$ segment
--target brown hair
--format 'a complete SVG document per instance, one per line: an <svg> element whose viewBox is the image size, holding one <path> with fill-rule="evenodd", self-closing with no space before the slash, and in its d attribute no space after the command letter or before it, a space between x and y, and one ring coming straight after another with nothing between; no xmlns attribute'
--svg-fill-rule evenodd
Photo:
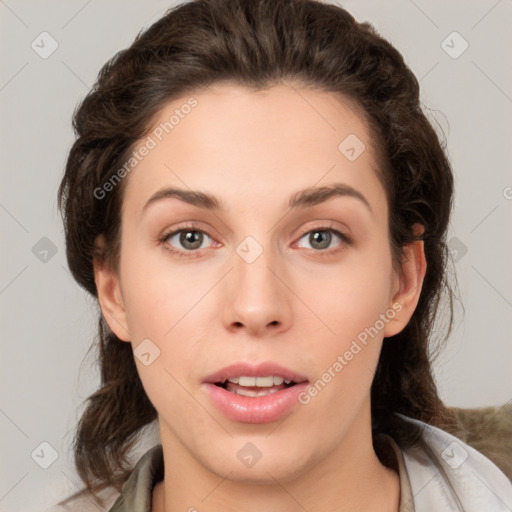
<svg viewBox="0 0 512 512"><path fill-rule="evenodd" d="M64 176L58 194L65 227L68 266L77 282L96 298L92 258L104 258L116 270L120 245L120 213L125 179L99 200L94 192L113 177L132 154L135 143L148 133L153 118L168 101L223 81L262 90L287 79L355 101L364 114L369 125L389 203L389 237L396 263L400 261L403 245L417 239L411 228L416 221L422 224L427 270L417 309L403 331L384 342L371 391L373 435L390 434L403 448L421 442L421 430L394 413L400 413L450 431L455 429L456 419L439 397L431 369L432 341L444 341L451 330L453 315L453 292L447 278L448 255L446 233L452 204L453 176L444 148L420 106L418 82L398 51L368 23L359 23L341 7L311 0L194 0L170 9L163 17L138 35L130 47L118 53L102 67L95 85L76 110L72 122L77 137L69 153ZM142 386L136 369L131 344L119 341L99 313L99 361L101 368L101 388L88 398L88 404L78 424L74 442L75 466L88 491L94 494L112 484L119 490L131 471L126 458L144 427L158 417ZM449 316L447 333L435 340L433 326L443 297L447 299ZM106 241L104 253L95 249L95 239L102 233Z"/></svg>

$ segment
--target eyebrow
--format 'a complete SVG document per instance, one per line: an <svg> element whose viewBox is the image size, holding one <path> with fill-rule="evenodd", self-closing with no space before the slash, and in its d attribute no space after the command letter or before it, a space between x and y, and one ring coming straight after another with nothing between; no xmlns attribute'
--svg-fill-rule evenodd
<svg viewBox="0 0 512 512"><path fill-rule="evenodd" d="M292 195L289 200L288 206L292 210L314 206L322 203L333 197L346 196L356 198L368 208L371 213L373 213L372 209L368 201L362 193L348 185L340 183L336 183L326 186L308 188L297 192ZM226 211L227 209L222 200L211 194L199 191L186 190L177 188L165 187L155 192L145 204L142 211L143 213L147 210L149 206L164 199L175 198L192 205L204 209L214 211Z"/></svg>

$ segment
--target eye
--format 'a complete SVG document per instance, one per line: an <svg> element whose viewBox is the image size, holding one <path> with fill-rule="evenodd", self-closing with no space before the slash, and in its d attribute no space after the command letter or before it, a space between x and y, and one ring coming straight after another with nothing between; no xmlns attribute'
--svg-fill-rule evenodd
<svg viewBox="0 0 512 512"><path fill-rule="evenodd" d="M327 227L322 227L316 228L305 233L300 239L306 238L310 246L309 248L317 251L318 252L322 252L329 248L333 239L333 233L335 238L340 239L343 243L341 248L334 251L335 252L342 249L344 245L350 244L351 242L350 238L346 235L335 229L325 226ZM326 251L332 253L333 251Z"/></svg>
<svg viewBox="0 0 512 512"><path fill-rule="evenodd" d="M203 244L206 238L213 240L208 234L197 226L192 225L183 226L166 233L159 239L159 243L163 245L165 249L175 255L182 257L193 257L200 256L198 251L205 248ZM339 251L351 243L351 238L343 233L329 226L323 226L306 232L302 235L299 241L306 237L310 247L305 247L319 253L324 253L330 255ZM341 241L338 248L333 250L327 250L333 241L333 236Z"/></svg>
<svg viewBox="0 0 512 512"><path fill-rule="evenodd" d="M169 251L180 256L192 256L192 254L186 254L188 253L192 253L201 249L206 237L212 240L208 234L196 226L190 225L192 226L185 226L167 233L163 235L160 241L164 246Z"/></svg>

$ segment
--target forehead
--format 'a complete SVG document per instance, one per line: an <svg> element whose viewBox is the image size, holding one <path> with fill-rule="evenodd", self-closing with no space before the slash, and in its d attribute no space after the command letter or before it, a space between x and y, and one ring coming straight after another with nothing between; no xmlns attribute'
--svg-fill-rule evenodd
<svg viewBox="0 0 512 512"><path fill-rule="evenodd" d="M344 183L365 193L371 202L378 203L383 201L384 192L377 176L377 163L372 140L360 108L350 100L334 94L285 84L258 91L231 84L218 84L212 87L169 101L155 116L148 136L140 141L134 149L140 153L143 146L151 147L128 175L122 210L140 212L148 198L161 187L174 186L184 189L201 190L222 198L224 204L249 208L271 202L281 201L280 206L285 206L292 191L335 183ZM377 204L377 208L386 206Z"/></svg>

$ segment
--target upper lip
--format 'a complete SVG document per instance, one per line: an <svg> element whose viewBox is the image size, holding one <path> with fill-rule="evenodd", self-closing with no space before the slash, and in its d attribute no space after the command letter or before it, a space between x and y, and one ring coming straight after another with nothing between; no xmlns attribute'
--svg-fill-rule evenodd
<svg viewBox="0 0 512 512"><path fill-rule="evenodd" d="M245 376L265 377L268 376L279 376L297 383L308 381L307 377L273 362L264 362L256 365L252 365L245 362L238 362L225 367L206 377L203 382L206 383L215 383L223 382L230 378Z"/></svg>

